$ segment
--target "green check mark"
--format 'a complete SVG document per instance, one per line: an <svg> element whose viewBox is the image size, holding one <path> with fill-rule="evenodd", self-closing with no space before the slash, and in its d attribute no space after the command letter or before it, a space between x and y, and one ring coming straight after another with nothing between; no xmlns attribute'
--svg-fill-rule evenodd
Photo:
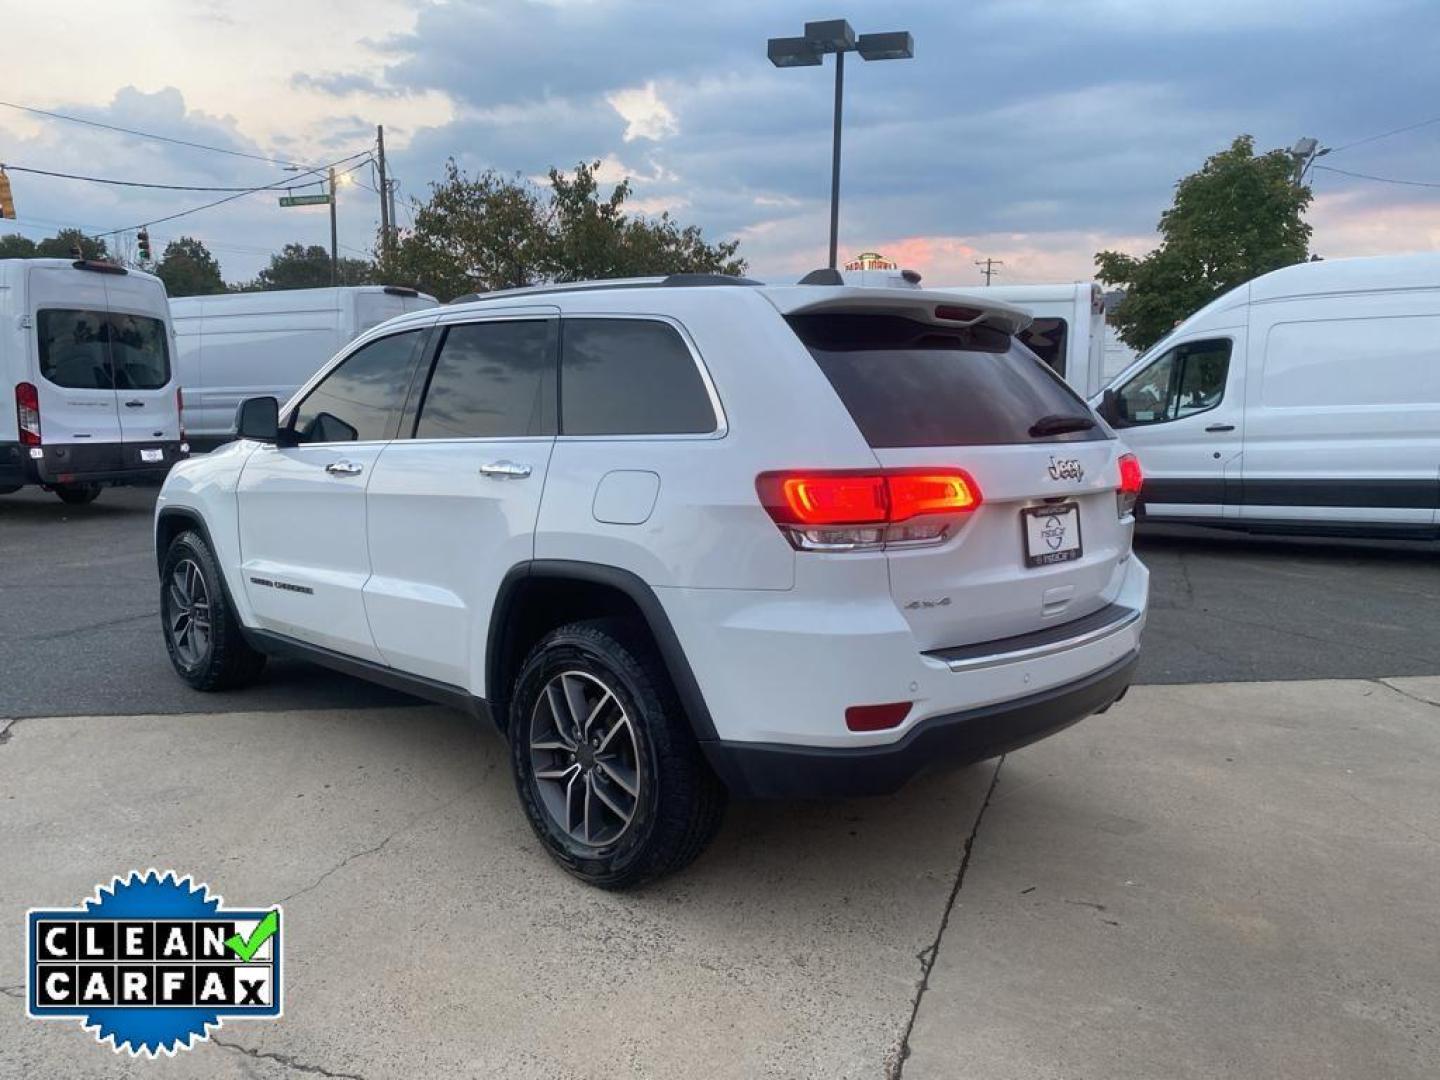
<svg viewBox="0 0 1440 1080"><path fill-rule="evenodd" d="M278 928L278 911L269 911L246 940L236 933L224 942L242 961L249 961L256 952L274 935Z"/></svg>

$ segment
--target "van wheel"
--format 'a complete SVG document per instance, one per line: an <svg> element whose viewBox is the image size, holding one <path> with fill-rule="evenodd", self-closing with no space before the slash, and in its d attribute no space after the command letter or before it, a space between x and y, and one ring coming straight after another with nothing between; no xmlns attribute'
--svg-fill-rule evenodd
<svg viewBox="0 0 1440 1080"><path fill-rule="evenodd" d="M69 505L83 505L94 501L101 494L101 486L97 484L69 484L57 486L53 489L61 501Z"/></svg>
<svg viewBox="0 0 1440 1080"><path fill-rule="evenodd" d="M629 620L605 619L573 623L551 632L536 645L523 664L512 693L508 728L512 763L521 804L534 831L554 859L572 875L600 888L623 889L680 869L697 857L717 834L723 815L727 793L701 754L663 664L646 635Z"/></svg>
<svg viewBox="0 0 1440 1080"><path fill-rule="evenodd" d="M178 675L194 689L209 691L236 688L253 681L265 665L266 656L251 648L245 641L225 593L217 565L202 535L188 530L175 537L167 550L161 574L161 606L162 626L170 659Z"/></svg>

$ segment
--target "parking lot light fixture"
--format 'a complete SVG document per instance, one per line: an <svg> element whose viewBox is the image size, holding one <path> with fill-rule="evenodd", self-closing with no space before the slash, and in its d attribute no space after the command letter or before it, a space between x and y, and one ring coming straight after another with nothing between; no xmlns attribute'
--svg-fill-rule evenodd
<svg viewBox="0 0 1440 1080"><path fill-rule="evenodd" d="M913 36L907 31L898 31L857 35L846 19L807 21L803 37L770 38L767 43L767 56L777 68L819 66L827 53L836 57L833 126L831 204L830 212L829 266L832 271L837 267L838 239L838 204L845 53L858 52L863 60L911 59L914 54Z"/></svg>

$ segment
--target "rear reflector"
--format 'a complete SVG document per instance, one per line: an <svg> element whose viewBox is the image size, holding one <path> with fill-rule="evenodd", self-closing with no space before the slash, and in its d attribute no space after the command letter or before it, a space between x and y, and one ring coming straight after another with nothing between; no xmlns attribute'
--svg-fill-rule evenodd
<svg viewBox="0 0 1440 1080"><path fill-rule="evenodd" d="M885 704L860 706L851 706L845 710L846 725L849 730L859 732L867 732L891 729L901 724L908 714L912 706L911 701Z"/></svg>
<svg viewBox="0 0 1440 1080"><path fill-rule="evenodd" d="M39 447L42 443L38 393L35 385L27 382L21 382L16 385L15 393L20 445L30 447Z"/></svg>

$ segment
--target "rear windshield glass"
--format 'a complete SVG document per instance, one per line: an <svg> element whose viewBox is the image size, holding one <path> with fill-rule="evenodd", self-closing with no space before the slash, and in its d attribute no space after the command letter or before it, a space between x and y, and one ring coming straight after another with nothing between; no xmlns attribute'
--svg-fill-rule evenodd
<svg viewBox="0 0 1440 1080"><path fill-rule="evenodd" d="M160 389L170 381L170 369L165 327L162 320L127 314L67 309L42 309L38 314L38 344L41 373L51 384L72 389Z"/></svg>
<svg viewBox="0 0 1440 1080"><path fill-rule="evenodd" d="M895 316L855 314L792 315L787 321L808 348L868 442L874 448L1004 444L1108 438L1099 424L1087 430L1035 436L1030 431L1042 418L1092 416L1084 402L1029 350L1016 343L1008 333L989 326L949 329Z"/></svg>

